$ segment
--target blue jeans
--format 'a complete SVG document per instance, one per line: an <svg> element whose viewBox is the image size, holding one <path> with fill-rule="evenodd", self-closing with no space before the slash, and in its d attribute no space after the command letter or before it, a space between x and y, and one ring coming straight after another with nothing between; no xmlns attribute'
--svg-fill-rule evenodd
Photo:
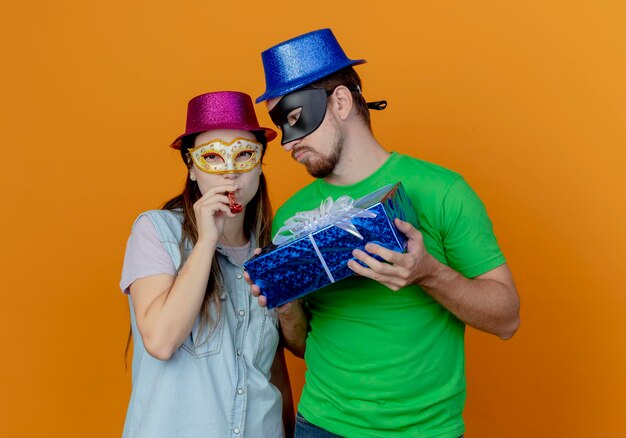
<svg viewBox="0 0 626 438"><path fill-rule="evenodd" d="M297 411L296 415L295 438L343 438L339 435L337 435L327 431L309 422Z"/></svg>
<svg viewBox="0 0 626 438"><path fill-rule="evenodd" d="M343 438L339 435L337 435L327 431L309 422L297 411L296 415L295 438ZM458 438L463 438L463 434L462 436Z"/></svg>

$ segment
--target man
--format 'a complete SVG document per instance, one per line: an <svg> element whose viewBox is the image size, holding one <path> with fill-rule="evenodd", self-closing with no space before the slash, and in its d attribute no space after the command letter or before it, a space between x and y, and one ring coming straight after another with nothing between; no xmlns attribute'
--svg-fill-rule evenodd
<svg viewBox="0 0 626 438"><path fill-rule="evenodd" d="M395 436L457 438L465 432L462 414L465 400L464 329L466 324L508 340L519 326L519 300L510 271L499 248L482 202L458 174L427 162L385 150L372 135L368 108L381 109L385 102L367 104L361 94L361 81L352 66L366 61L348 59L330 30L325 28L288 40L262 53L267 89L256 101L266 101L271 118L282 131L282 146L318 180L296 193L278 210L274 223L274 232L296 212L315 209L325 197L347 195L356 199L390 183L402 181L422 224L419 230L396 218L395 224L408 238L407 253L398 253L370 243L364 248L388 262L384 263L357 249L353 255L366 266L351 260L348 265L357 275L329 286L278 309L284 338L291 351L307 360L306 382L300 401L296 429L296 437L328 436L367 437ZM266 304L255 284L251 287L261 306Z"/></svg>

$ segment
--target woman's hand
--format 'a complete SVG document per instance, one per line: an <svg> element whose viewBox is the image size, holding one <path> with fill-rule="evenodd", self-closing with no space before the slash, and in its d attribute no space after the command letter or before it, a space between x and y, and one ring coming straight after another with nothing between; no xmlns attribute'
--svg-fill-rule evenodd
<svg viewBox="0 0 626 438"><path fill-rule="evenodd" d="M198 242L205 240L216 245L224 228L225 220L235 216L230 210L230 204L227 192L235 192L239 187L231 183L226 185L217 186L210 189L194 204L194 210L198 233Z"/></svg>

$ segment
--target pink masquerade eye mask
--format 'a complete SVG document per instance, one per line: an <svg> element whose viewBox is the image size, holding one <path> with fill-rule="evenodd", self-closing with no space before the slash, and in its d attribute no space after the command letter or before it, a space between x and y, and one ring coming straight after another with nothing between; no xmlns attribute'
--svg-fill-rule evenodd
<svg viewBox="0 0 626 438"><path fill-rule="evenodd" d="M198 168L207 173L214 174L237 173L247 172L259 165L261 157L262 144L258 142L242 138L237 138L228 143L220 139L214 139L202 144L188 150L192 160Z"/></svg>

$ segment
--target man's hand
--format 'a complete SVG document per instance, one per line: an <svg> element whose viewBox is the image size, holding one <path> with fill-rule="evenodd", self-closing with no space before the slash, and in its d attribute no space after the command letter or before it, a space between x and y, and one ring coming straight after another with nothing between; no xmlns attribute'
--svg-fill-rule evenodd
<svg viewBox="0 0 626 438"><path fill-rule="evenodd" d="M285 347L297 357L303 358L306 346L306 338L308 334L308 318L305 312L300 299L296 299L276 308L280 323L280 330ZM250 291L253 296L257 298L258 305L261 307L267 307L267 301L266 297L262 295L259 286L253 283L247 272L244 272L244 277L246 281L250 286ZM258 255L262 250L258 248L254 250L254 255Z"/></svg>
<svg viewBox="0 0 626 438"><path fill-rule="evenodd" d="M434 270L434 258L428 254L424 246L422 234L410 224L396 218L395 225L408 238L407 253L402 253L388 249L376 244L368 243L364 248L369 252L379 256L388 263L380 262L362 250L354 250L353 255L368 267L363 266L354 260L348 261L348 267L361 276L367 277L381 283L395 291L412 284L418 283Z"/></svg>
<svg viewBox="0 0 626 438"><path fill-rule="evenodd" d="M257 298L258 305L261 307L267 307L267 301L265 296L261 295L260 287L253 283L252 279L249 277L248 273L244 271L244 276L245 280L250 286L250 291L253 296ZM262 250L261 248L256 248L253 253L254 256L260 254Z"/></svg>
<svg viewBox="0 0 626 438"><path fill-rule="evenodd" d="M367 266L363 266L353 259L348 262L348 267L358 274L377 281L395 291L412 284L417 284L443 306L463 322L480 330L495 334L503 339L511 338L519 327L519 298L508 266L504 264L473 278L466 278L458 272L438 261L426 251L421 233L408 223L395 218L395 223L399 230L405 234L408 239L407 252L403 253L386 249L378 245L369 243L365 246L366 250L381 257L386 262L380 262L363 251L355 250L352 254Z"/></svg>

